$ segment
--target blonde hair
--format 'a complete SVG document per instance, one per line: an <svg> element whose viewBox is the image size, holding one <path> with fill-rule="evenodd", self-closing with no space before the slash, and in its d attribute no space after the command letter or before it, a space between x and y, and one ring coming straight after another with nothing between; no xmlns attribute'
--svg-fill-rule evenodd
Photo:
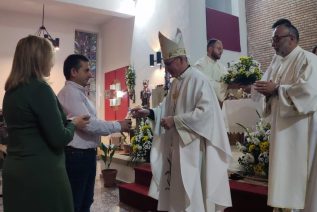
<svg viewBox="0 0 317 212"><path fill-rule="evenodd" d="M21 84L25 84L29 82L31 78L42 79L50 70L52 65L54 54L54 50L51 43L47 39L36 36L30 35L19 40L19 41L15 50L11 72L6 82L5 86L5 90L7 91L17 87Z"/></svg>

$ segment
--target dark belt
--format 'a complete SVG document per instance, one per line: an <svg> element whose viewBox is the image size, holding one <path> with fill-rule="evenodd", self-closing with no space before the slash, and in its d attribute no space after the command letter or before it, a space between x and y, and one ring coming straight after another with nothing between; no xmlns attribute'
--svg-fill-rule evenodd
<svg viewBox="0 0 317 212"><path fill-rule="evenodd" d="M96 148L81 149L72 147L70 146L66 146L65 149L66 152L82 153L96 153Z"/></svg>

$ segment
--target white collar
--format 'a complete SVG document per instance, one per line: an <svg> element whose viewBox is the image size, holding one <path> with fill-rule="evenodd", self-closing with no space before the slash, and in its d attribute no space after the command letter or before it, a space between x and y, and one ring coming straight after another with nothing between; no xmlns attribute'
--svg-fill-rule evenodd
<svg viewBox="0 0 317 212"><path fill-rule="evenodd" d="M65 84L65 85L69 85L78 89L82 91L83 92L85 92L85 87L84 87L73 81L69 80L67 80Z"/></svg>

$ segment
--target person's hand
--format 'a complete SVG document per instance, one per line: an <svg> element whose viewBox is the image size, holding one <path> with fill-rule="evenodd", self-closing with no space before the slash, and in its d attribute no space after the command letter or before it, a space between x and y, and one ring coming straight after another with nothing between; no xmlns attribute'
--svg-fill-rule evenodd
<svg viewBox="0 0 317 212"><path fill-rule="evenodd" d="M270 96L276 93L278 89L279 85L271 81L256 81L254 84L254 90L255 90L260 93L266 96Z"/></svg>
<svg viewBox="0 0 317 212"><path fill-rule="evenodd" d="M151 112L147 109L144 109L140 107L136 107L132 109L131 110L131 114L133 118L142 118L147 117L150 113Z"/></svg>
<svg viewBox="0 0 317 212"><path fill-rule="evenodd" d="M80 129L84 129L86 126L90 121L89 122L90 116L88 115L81 115L83 116L78 116L72 119L72 123L74 124L76 128Z"/></svg>
<svg viewBox="0 0 317 212"><path fill-rule="evenodd" d="M129 119L124 119L126 120L118 121L121 127L121 132L129 132L131 128L132 121Z"/></svg>
<svg viewBox="0 0 317 212"><path fill-rule="evenodd" d="M174 117L172 116L168 116L163 118L162 118L160 123L163 128L167 130L168 130L174 127L175 125L174 121Z"/></svg>

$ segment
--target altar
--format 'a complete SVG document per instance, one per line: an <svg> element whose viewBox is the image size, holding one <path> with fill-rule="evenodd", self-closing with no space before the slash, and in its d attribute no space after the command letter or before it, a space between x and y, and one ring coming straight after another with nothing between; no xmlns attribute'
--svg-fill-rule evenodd
<svg viewBox="0 0 317 212"><path fill-rule="evenodd" d="M241 173L242 168L237 159L244 154L234 145L237 141L242 142L245 129L237 124L238 123L249 129L254 130L262 112L262 107L260 102L256 102L249 98L243 99L225 100L223 104L222 111L229 138L231 144L232 156L228 170L229 173ZM266 180L260 180L250 177L244 177L243 179L237 180L229 180L233 207L227 208L225 212L255 211L260 212L270 212L274 209L268 206L267 205L267 197L268 189ZM241 135L240 137L236 135Z"/></svg>
<svg viewBox="0 0 317 212"><path fill-rule="evenodd" d="M243 133L244 129L240 126L236 123L238 123L248 128L254 128L254 127L259 119L259 115L258 117L256 110L257 111L261 114L262 110L260 102L256 102L249 98L245 99L242 99L226 100L223 102L222 111L224 118L225 123L228 133Z"/></svg>

